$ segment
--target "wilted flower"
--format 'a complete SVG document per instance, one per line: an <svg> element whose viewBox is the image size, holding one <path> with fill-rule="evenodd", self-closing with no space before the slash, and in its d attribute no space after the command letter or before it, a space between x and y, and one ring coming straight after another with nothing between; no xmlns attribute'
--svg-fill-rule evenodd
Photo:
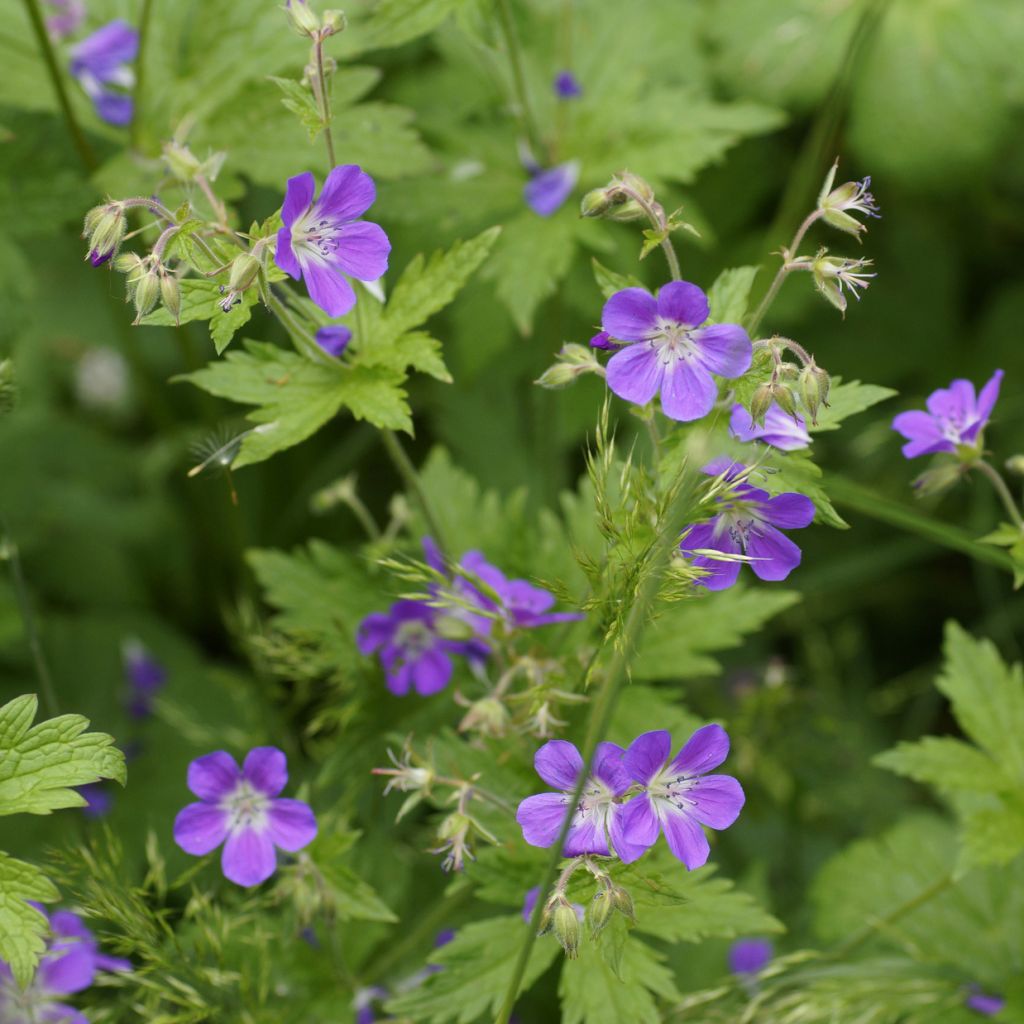
<svg viewBox="0 0 1024 1024"><path fill-rule="evenodd" d="M131 65L138 53L139 33L124 20L115 19L80 42L71 51L71 72L93 102L99 117L110 124L123 127L131 122L133 114L133 99L117 89L130 89L134 84L134 74Z"/></svg>
<svg viewBox="0 0 1024 1024"><path fill-rule="evenodd" d="M391 245L380 225L357 219L375 202L375 186L372 178L356 165L342 165L332 169L314 203L315 181L311 172L289 178L281 213L284 225L278 232L275 259L279 267L295 279L304 279L313 301L330 316L342 316L355 306L355 292L345 275L364 281L374 281L386 273Z"/></svg>
<svg viewBox="0 0 1024 1024"><path fill-rule="evenodd" d="M774 952L772 943L763 939L751 938L737 939L730 947L728 955L729 968L732 973L741 976L758 974L766 967L771 960Z"/></svg>
<svg viewBox="0 0 1024 1024"><path fill-rule="evenodd" d="M710 313L706 295L696 284L675 280L661 288L656 298L643 288L633 287L618 291L607 300L602 313L602 329L612 338L630 343L610 358L607 367L607 385L618 397L643 406L660 393L663 413L671 419L688 422L705 416L714 405L718 392L713 373L730 379L740 376L751 366L752 344L745 330L740 325L724 323L702 327Z"/></svg>
<svg viewBox="0 0 1024 1024"><path fill-rule="evenodd" d="M314 338L315 342L325 353L336 358L342 355L352 338L352 331L345 326L337 325L321 326L316 332Z"/></svg>
<svg viewBox="0 0 1024 1024"><path fill-rule="evenodd" d="M569 161L545 170L535 165L530 171L531 179L524 187L523 194L526 202L538 215L546 217L550 216L563 206L575 187L579 177L580 166L578 161Z"/></svg>
<svg viewBox="0 0 1024 1024"><path fill-rule="evenodd" d="M871 183L870 176L856 182L847 182L833 189L833 185L838 167L838 159L831 168L818 198L818 209L822 211L824 221L832 226L858 237L867 227L851 214L856 213L876 218L880 216L876 202L868 190Z"/></svg>
<svg viewBox="0 0 1024 1024"><path fill-rule="evenodd" d="M736 560L719 560L696 552L710 549L730 555L744 555L750 558L750 567L758 578L767 581L783 581L801 562L800 548L779 530L809 527L816 513L811 499L797 493L785 493L774 496L745 482L735 482L716 502L721 511L709 522L688 527L680 544L681 551L692 559L692 564L705 570L707 574L698 584L714 591L726 589L736 582L742 562ZM714 476L724 471L726 481L735 481L746 468L739 464L726 465L716 461L703 468L704 472Z"/></svg>
<svg viewBox="0 0 1024 1024"><path fill-rule="evenodd" d="M202 801L187 805L177 816L174 823L174 840L187 854L207 855L223 843L222 868L227 879L243 886L262 884L277 868L276 848L295 853L309 844L317 835L317 824L312 809L304 802L279 797L288 780L286 756L276 747L258 747L248 752L241 770L231 755L223 751L217 751L192 761L188 769L188 787Z"/></svg>
<svg viewBox="0 0 1024 1024"><path fill-rule="evenodd" d="M802 417L789 415L773 403L765 414L763 426L759 426L743 406L737 403L733 406L730 419L730 431L740 442L748 442L758 440L783 451L790 451L805 448L812 442L807 430L805 422Z"/></svg>
<svg viewBox="0 0 1024 1024"><path fill-rule="evenodd" d="M582 87L573 73L568 70L562 70L556 76L554 82L554 90L557 97L564 100L579 97L583 92Z"/></svg>
<svg viewBox="0 0 1024 1024"><path fill-rule="evenodd" d="M797 257L788 264L790 269L811 271L816 288L834 307L845 313L847 306L847 293L859 300L859 291L867 288L875 274L866 272L866 268L872 265L872 260L827 256L827 249L822 249L813 257Z"/></svg>
<svg viewBox="0 0 1024 1024"><path fill-rule="evenodd" d="M927 412L920 410L907 411L896 416L892 422L892 428L908 440L901 450L907 459L941 452L956 453L959 446L977 445L999 395L1003 371L998 369L977 395L973 383L965 379L955 379L948 388L935 390L926 400Z"/></svg>

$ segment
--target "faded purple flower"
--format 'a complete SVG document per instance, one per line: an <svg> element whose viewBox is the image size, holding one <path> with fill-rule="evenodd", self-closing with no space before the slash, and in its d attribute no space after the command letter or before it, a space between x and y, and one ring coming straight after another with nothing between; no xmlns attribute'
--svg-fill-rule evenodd
<svg viewBox="0 0 1024 1024"><path fill-rule="evenodd" d="M696 284L676 280L661 288L656 298L639 286L625 289L613 294L603 306L602 327L609 337L630 343L610 358L607 367L607 384L618 397L642 406L660 393L662 410L669 418L680 421L698 420L710 412L719 393L713 374L732 379L747 371L752 361L752 344L745 330L737 324L718 324L702 327L710 314L706 295Z"/></svg>
<svg viewBox="0 0 1024 1024"><path fill-rule="evenodd" d="M134 74L131 65L138 53L139 33L124 20L115 19L88 36L71 49L71 72L93 102L98 115L102 120L117 126L126 126L131 122L133 114L133 99L123 91L134 86Z"/></svg>
<svg viewBox="0 0 1024 1024"><path fill-rule="evenodd" d="M91 932L76 914L66 911L58 911L48 918L51 929L51 936L37 972L28 988L23 990L15 980L8 964L0 959L0 1020L5 1024L36 1024L43 1021L52 1024L88 1024L87 1018L79 1011L63 1002L64 998L84 990L92 984L98 971L131 971L130 961L102 954ZM45 918L47 914L41 905L33 903L33 907Z"/></svg>
<svg viewBox="0 0 1024 1024"><path fill-rule="evenodd" d="M630 786L630 779L622 764L623 749L614 743L602 742L597 746L591 773L585 783L579 803L575 809L563 851L565 857L591 853L610 856L609 838L616 851L622 857L622 848L631 844L624 834L622 823L622 806L614 801L624 795ZM562 740L552 740L542 746L535 754L535 769L543 781L562 792L544 793L528 797L519 804L516 817L526 842L536 847L549 847L556 842L580 774L584 767L581 755L572 743Z"/></svg>
<svg viewBox="0 0 1024 1024"><path fill-rule="evenodd" d="M340 165L329 173L319 197L314 202L315 178L309 171L289 179L281 213L284 226L278 231L275 258L278 266L296 280L303 278L313 301L330 316L342 316L354 307L357 297L345 275L364 281L375 281L386 272L391 244L380 225L357 219L375 202L375 186L372 178L357 165Z"/></svg>
<svg viewBox="0 0 1024 1024"><path fill-rule="evenodd" d="M563 70L558 73L554 80L554 89L556 96L560 99L570 99L579 97L583 91L582 87L573 73L568 70Z"/></svg>
<svg viewBox="0 0 1024 1024"><path fill-rule="evenodd" d="M972 985L965 999L965 1006L985 1016L995 1016L1004 1008L1006 1000L1001 996L985 993L976 985Z"/></svg>
<svg viewBox="0 0 1024 1024"><path fill-rule="evenodd" d="M309 844L317 834L317 824L312 809L304 802L279 797L288 780L286 756L276 747L258 747L248 752L241 771L232 755L219 750L192 761L188 769L188 787L202 801L187 805L177 816L174 823L174 841L187 853L199 856L210 853L223 843L222 870L229 880L243 886L259 885L273 874L277 865L276 848L295 853Z"/></svg>
<svg viewBox="0 0 1024 1024"><path fill-rule="evenodd" d="M740 442L748 442L758 440L782 451L791 451L805 448L812 442L804 420L801 416L792 417L774 403L769 408L765 416L763 426L757 424L745 407L738 403L733 406L730 421L730 431Z"/></svg>
<svg viewBox="0 0 1024 1024"><path fill-rule="evenodd" d="M122 645L122 663L125 680L128 686L128 692L126 704L128 712L133 718L142 719L152 714L154 697L165 685L167 676L166 669L158 662L141 642L135 639L128 639Z"/></svg>
<svg viewBox="0 0 1024 1024"><path fill-rule="evenodd" d="M901 450L907 459L943 452L956 453L958 446L975 445L987 424L999 394L1003 371L997 370L977 395L973 383L964 379L954 380L948 388L935 390L927 399L927 412L920 410L907 411L896 416L891 427L908 440Z"/></svg>
<svg viewBox="0 0 1024 1024"><path fill-rule="evenodd" d="M323 326L316 331L314 339L317 345L327 354L337 358L343 354L352 338L352 332L346 326Z"/></svg>
<svg viewBox="0 0 1024 1024"><path fill-rule="evenodd" d="M746 799L740 784L731 776L705 774L724 762L729 753L729 737L719 725L709 725L697 730L677 755L671 760L671 734L664 730L647 732L636 738L622 757L622 766L630 779L644 786L644 792L623 805L621 827L627 841L615 848L624 862L634 861L654 844L660 831L664 833L671 852L691 870L701 867L708 859L710 848L701 825L721 831L734 823Z"/></svg>
<svg viewBox="0 0 1024 1024"><path fill-rule="evenodd" d="M48 5L54 12L46 18L46 26L51 39L59 41L77 32L85 18L85 5L84 0L48 0Z"/></svg>
<svg viewBox="0 0 1024 1024"><path fill-rule="evenodd" d="M774 496L741 480L715 501L721 510L710 522L689 526L680 543L680 550L692 560L692 564L708 573L697 582L712 591L725 590L736 582L742 562L737 560L719 560L703 554L694 554L700 549L717 551L730 555L744 555L752 560L748 563L758 579L766 581L783 581L801 562L801 549L780 530L804 528L811 524L815 513L813 501L797 493L785 493ZM727 467L716 461L703 468L712 476L725 471L727 480L734 481L746 470L740 463Z"/></svg>
<svg viewBox="0 0 1024 1024"><path fill-rule="evenodd" d="M100 783L90 783L76 787L77 792L86 800L86 805L80 809L84 816L91 819L98 819L106 816L113 807L113 798L107 787Z"/></svg>
<svg viewBox="0 0 1024 1024"><path fill-rule="evenodd" d="M729 968L732 973L738 975L752 975L760 973L768 964L771 960L774 952L772 943L763 939L745 938L736 940L730 947L728 955Z"/></svg>
<svg viewBox="0 0 1024 1024"><path fill-rule="evenodd" d="M530 170L531 179L524 187L523 194L526 202L534 212L543 217L549 217L559 210L570 196L579 178L580 166L578 161L569 161L545 170L538 168Z"/></svg>
<svg viewBox="0 0 1024 1024"><path fill-rule="evenodd" d="M365 655L378 653L384 669L388 689L397 696L405 696L412 688L421 696L433 695L446 687L453 672L452 655L463 655L473 660L483 660L489 649L481 640L456 641L442 637L437 629L442 616L438 610L421 601L403 599L394 603L387 613L372 613L360 623L357 639L358 650Z"/></svg>

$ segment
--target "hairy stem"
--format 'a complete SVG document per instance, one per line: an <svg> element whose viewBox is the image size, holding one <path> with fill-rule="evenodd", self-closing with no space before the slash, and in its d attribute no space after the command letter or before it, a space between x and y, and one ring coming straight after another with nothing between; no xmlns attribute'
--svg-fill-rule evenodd
<svg viewBox="0 0 1024 1024"><path fill-rule="evenodd" d="M763 299L748 324L748 332L753 335L756 331L780 290L783 283L791 272L789 265L790 259L795 253L810 227L821 217L821 210L815 209L806 217L797 230L790 244L783 252L783 261Z"/></svg>
<svg viewBox="0 0 1024 1024"><path fill-rule="evenodd" d="M443 552L451 552L444 531L420 480L418 473L396 434L389 430L381 430L381 436L385 449L409 490L419 505L433 537Z"/></svg>
<svg viewBox="0 0 1024 1024"><path fill-rule="evenodd" d="M323 132L331 170L336 164L335 153L331 125L332 115L324 65L323 42L323 36L317 35L314 46L317 80L317 96L323 127Z"/></svg>
<svg viewBox="0 0 1024 1024"><path fill-rule="evenodd" d="M77 121L51 41L37 0L23 0L29 18L45 64L74 145L83 165L88 172L94 171L99 164L90 144Z"/></svg>
<svg viewBox="0 0 1024 1024"><path fill-rule="evenodd" d="M1015 526L1024 533L1024 520L1014 498L1001 474L983 458L979 458L972 466L983 473L990 481Z"/></svg>
<svg viewBox="0 0 1024 1024"><path fill-rule="evenodd" d="M509 0L495 0L499 23L508 56L512 74L513 84L522 126L538 159L543 151L543 142L531 107L522 61L522 57Z"/></svg>
<svg viewBox="0 0 1024 1024"><path fill-rule="evenodd" d="M134 67L133 112L130 133L133 148L138 149L140 144L143 120L140 116L145 78L145 52L148 38L154 0L143 0L139 20L139 44Z"/></svg>

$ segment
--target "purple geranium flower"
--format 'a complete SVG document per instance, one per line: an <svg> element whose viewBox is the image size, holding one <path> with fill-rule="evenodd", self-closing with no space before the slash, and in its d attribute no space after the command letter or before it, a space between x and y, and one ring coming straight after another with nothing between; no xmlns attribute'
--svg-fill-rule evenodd
<svg viewBox="0 0 1024 1024"><path fill-rule="evenodd" d="M622 764L623 749L614 743L602 742L597 746L591 773L585 783L579 803L575 809L563 851L565 856L575 856L587 853L610 855L609 839L621 858L623 848L631 848L631 839L627 839L622 826L622 806L614 801L623 796L630 786L630 779ZM584 767L581 755L571 742L552 739L536 752L534 762L536 771L543 781L562 792L544 793L528 797L519 804L516 817L526 842L536 847L549 847L556 842L580 774Z"/></svg>
<svg viewBox="0 0 1024 1024"><path fill-rule="evenodd" d="M89 819L98 819L107 815L113 807L113 798L108 789L101 783L90 783L76 787L77 792L86 800L86 805L81 808L83 814Z"/></svg>
<svg viewBox="0 0 1024 1024"><path fill-rule="evenodd" d="M357 165L341 165L331 169L318 199L314 201L315 183L313 174L308 172L289 178L281 213L284 226L278 231L275 258L279 267L295 279L303 278L313 301L330 316L342 316L355 306L355 292L345 275L364 281L374 281L386 273L391 245L380 225L357 219L375 202L375 186L372 178Z"/></svg>
<svg viewBox="0 0 1024 1024"><path fill-rule="evenodd" d="M46 24L50 37L55 41L59 41L77 32L85 17L85 5L84 0L48 0L48 6L55 12L46 18Z"/></svg>
<svg viewBox="0 0 1024 1024"><path fill-rule="evenodd" d="M1006 1000L1002 996L985 993L976 985L972 985L965 999L965 1006L983 1015L993 1016L999 1013L1004 1008Z"/></svg>
<svg viewBox="0 0 1024 1024"><path fill-rule="evenodd" d="M434 695L447 685L453 672L452 655L461 654L473 660L481 660L486 657L488 647L481 640L456 641L441 636L436 629L442 616L437 609L421 601L403 599L394 603L387 613L374 613L366 617L360 625L357 640L358 650L365 655L378 652L384 669L388 689L397 696L405 696L413 687L420 696Z"/></svg>
<svg viewBox="0 0 1024 1024"><path fill-rule="evenodd" d="M771 942L763 939L747 938L737 940L731 945L728 955L729 970L738 976L759 974L771 960L774 952Z"/></svg>
<svg viewBox="0 0 1024 1024"><path fill-rule="evenodd" d="M901 449L907 459L943 452L955 453L958 446L975 444L988 421L999 394L1003 371L997 370L977 396L973 383L963 379L954 380L948 389L938 389L929 396L926 403L928 411L914 410L896 415L891 426L909 442Z"/></svg>
<svg viewBox="0 0 1024 1024"><path fill-rule="evenodd" d="M556 75L554 82L554 89L556 96L560 99L570 99L578 97L583 93L582 87L573 73L568 70L563 70Z"/></svg>
<svg viewBox="0 0 1024 1024"><path fill-rule="evenodd" d="M131 962L102 954L93 935L77 915L67 911L58 911L49 918L51 937L34 978L27 989L22 989L15 980L8 964L0 959L0 1019L6 1024L34 1024L39 1021L54 1024L88 1024L87 1018L80 1012L62 1001L65 997L84 990L92 984L97 971L131 971ZM32 903L33 907L45 918L46 913L42 906Z"/></svg>
<svg viewBox="0 0 1024 1024"><path fill-rule="evenodd" d="M797 493L783 493L773 497L767 492L742 481L733 483L727 493L716 500L721 511L709 522L690 526L679 545L682 552L692 559L692 564L705 570L707 574L699 580L699 585L715 591L726 589L736 582L742 562L738 561L720 560L701 554L693 555L700 549L709 549L732 555L742 554L752 559L749 564L756 576L765 581L783 581L801 562L801 550L779 530L809 527L816 513L811 499ZM727 480L735 480L746 470L741 464L733 464L725 470ZM704 472L715 475L723 471L723 465L716 461L705 467Z"/></svg>
<svg viewBox="0 0 1024 1024"><path fill-rule="evenodd" d="M154 698L165 684L167 676L166 669L157 661L140 641L130 638L122 644L122 662L125 679L128 685L127 709L132 718L141 719L152 715Z"/></svg>
<svg viewBox="0 0 1024 1024"><path fill-rule="evenodd" d="M765 413L763 426L757 424L749 413L742 405L737 403L733 407L730 419L730 430L735 437L742 442L759 440L782 451L791 451L805 448L812 442L803 417L789 415L774 402Z"/></svg>
<svg viewBox="0 0 1024 1024"><path fill-rule="evenodd" d="M138 55L139 33L124 20L115 19L80 42L71 51L71 72L93 102L99 117L110 124L124 126L131 122L133 114L133 102L130 96L111 87L130 89L134 84L134 74L130 65Z"/></svg>
<svg viewBox="0 0 1024 1024"><path fill-rule="evenodd" d="M325 353L336 358L342 355L352 338L352 331L344 326L329 325L319 328L315 334L315 342Z"/></svg>
<svg viewBox="0 0 1024 1024"><path fill-rule="evenodd" d="M535 165L527 165L532 177L523 190L524 199L534 212L544 217L549 217L562 207L573 191L579 178L580 168L579 162L574 160L566 162L545 170Z"/></svg>
<svg viewBox="0 0 1024 1024"><path fill-rule="evenodd" d="M188 769L188 787L202 801L187 805L177 816L174 823L174 840L187 854L207 855L223 843L222 869L228 879L242 886L258 886L275 872L277 864L275 847L295 853L309 844L317 834L317 825L313 810L303 802L278 797L288 781L286 756L276 747L259 747L249 751L241 771L232 755L219 750L192 761Z"/></svg>
<svg viewBox="0 0 1024 1024"><path fill-rule="evenodd" d="M601 331L591 337L589 344L592 347L598 349L609 351L618 351L623 345L611 339L606 331Z"/></svg>
<svg viewBox="0 0 1024 1024"><path fill-rule="evenodd" d="M662 830L673 854L691 870L706 864L710 850L702 825L721 830L734 823L746 799L740 784L731 776L705 774L725 761L729 751L729 737L719 725L709 725L697 730L675 758L671 760L671 737L668 731L658 730L645 733L635 739L623 756L622 766L630 779L643 784L644 792L623 805L621 828L629 841L617 850L624 862L634 861L653 845Z"/></svg>
<svg viewBox="0 0 1024 1024"><path fill-rule="evenodd" d="M690 421L704 417L712 408L719 393L712 374L730 378L741 376L752 363L752 344L745 330L737 324L718 324L702 327L710 314L706 295L697 285L675 280L661 288L656 298L643 288L633 287L618 291L607 300L602 313L602 328L612 338L631 343L611 357L607 365L607 384L618 397L643 406L660 393L663 413L673 420Z"/></svg>

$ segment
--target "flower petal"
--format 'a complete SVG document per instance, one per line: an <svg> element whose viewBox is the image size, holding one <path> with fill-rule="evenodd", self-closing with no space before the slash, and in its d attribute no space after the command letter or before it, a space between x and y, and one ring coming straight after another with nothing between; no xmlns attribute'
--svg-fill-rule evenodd
<svg viewBox="0 0 1024 1024"><path fill-rule="evenodd" d="M253 748L245 758L242 771L245 778L257 789L269 796L276 797L284 788L288 780L287 762L285 754L280 749L270 746Z"/></svg>
<svg viewBox="0 0 1024 1024"><path fill-rule="evenodd" d="M598 744L595 753L592 766L591 777L607 786L617 796L621 796L630 787L631 779L623 765L623 756L625 752L621 746L611 742L605 741Z"/></svg>
<svg viewBox="0 0 1024 1024"><path fill-rule="evenodd" d="M250 827L237 830L229 835L222 853L222 867L225 877L239 885L247 887L260 884L272 875L276 868L276 854L267 830L258 830Z"/></svg>
<svg viewBox="0 0 1024 1024"><path fill-rule="evenodd" d="M709 843L699 823L687 814L667 804L662 804L663 811L661 821L666 840L672 853L691 871L706 864L710 851Z"/></svg>
<svg viewBox="0 0 1024 1024"><path fill-rule="evenodd" d="M747 542L747 554L754 560L749 563L752 570L762 581L778 581L786 579L793 569L799 565L801 560L801 550L793 541L770 525L762 525L757 532L752 532Z"/></svg>
<svg viewBox="0 0 1024 1024"><path fill-rule="evenodd" d="M404 696L408 694L413 682L412 675L412 667L407 664L402 664L395 670L389 669L385 672L387 689L396 696Z"/></svg>
<svg viewBox="0 0 1024 1024"><path fill-rule="evenodd" d="M42 961L39 968L39 985L49 991L62 995L79 992L89 987L94 980L95 968L93 951L87 943L77 939L69 942L55 945Z"/></svg>
<svg viewBox="0 0 1024 1024"><path fill-rule="evenodd" d="M388 269L388 257L391 249L391 245L387 235L380 226L371 222L359 221L346 225L341 231L335 256L336 263L349 275L364 281L373 281L381 277Z"/></svg>
<svg viewBox="0 0 1024 1024"><path fill-rule="evenodd" d="M608 840L600 817L591 812L586 814L577 813L569 830L563 850L563 856L571 857L589 853L607 856L610 855Z"/></svg>
<svg viewBox="0 0 1024 1024"><path fill-rule="evenodd" d="M104 122L119 127L124 127L130 124L133 118L134 110L134 105L132 97L114 91L104 90L95 97L95 109L97 114Z"/></svg>
<svg viewBox="0 0 1024 1024"><path fill-rule="evenodd" d="M339 271L312 259L300 262L311 300L331 317L343 316L355 306L356 297L352 287Z"/></svg>
<svg viewBox="0 0 1024 1024"><path fill-rule="evenodd" d="M311 205L315 190L315 181L312 172L305 172L287 179L286 192L281 211L282 221L286 228L290 228L294 223Z"/></svg>
<svg viewBox="0 0 1024 1024"><path fill-rule="evenodd" d="M707 775L694 782L686 795L694 802L692 813L701 824L717 829L725 829L735 822L745 802L745 795L740 784L735 778L725 775Z"/></svg>
<svg viewBox="0 0 1024 1024"><path fill-rule="evenodd" d="M317 822L312 809L304 802L292 799L280 798L271 803L268 813L267 835L274 845L288 852L295 852L307 846L317 835Z"/></svg>
<svg viewBox="0 0 1024 1024"><path fill-rule="evenodd" d="M761 513L767 521L774 526L785 529L802 528L809 526L815 517L814 503L803 495L791 491L773 497L762 503Z"/></svg>
<svg viewBox="0 0 1024 1024"><path fill-rule="evenodd" d="M706 368L717 375L729 378L739 377L749 369L752 361L752 343L747 333L741 326L734 324L717 324L703 329L693 335L694 342L699 348L701 360Z"/></svg>
<svg viewBox="0 0 1024 1024"><path fill-rule="evenodd" d="M657 297L657 311L659 316L693 328L698 327L709 318L709 306L706 294L697 285L684 281L673 281L660 288Z"/></svg>
<svg viewBox="0 0 1024 1024"><path fill-rule="evenodd" d="M551 740L537 750L534 760L535 769L542 780L554 788L570 792L574 790L580 774L584 767L581 755L573 743L563 740Z"/></svg>
<svg viewBox="0 0 1024 1024"><path fill-rule="evenodd" d="M648 785L664 766L671 752L671 734L666 730L654 730L642 734L633 740L623 758L623 767L632 779L644 785Z"/></svg>
<svg viewBox="0 0 1024 1024"><path fill-rule="evenodd" d="M564 819L569 798L565 794L545 793L528 797L521 802L517 810L516 819L521 827L525 842L535 847L550 847L557 839Z"/></svg>
<svg viewBox="0 0 1024 1024"><path fill-rule="evenodd" d="M578 179L580 166L577 161L571 161L534 174L524 187L523 193L524 199L534 212L541 216L547 217L553 215L566 201L573 190Z"/></svg>
<svg viewBox="0 0 1024 1024"><path fill-rule="evenodd" d="M645 341L655 327L657 320L657 304L655 298L643 288L633 287L615 292L605 303L602 313L602 329L613 338L626 341Z"/></svg>
<svg viewBox="0 0 1024 1024"><path fill-rule="evenodd" d="M188 767L187 782L189 790L202 800L217 801L224 797L236 787L241 778L241 774L235 759L225 751L217 751L193 760Z"/></svg>
<svg viewBox="0 0 1024 1024"><path fill-rule="evenodd" d="M91 1024L85 1014L70 1006L60 1003L51 1003L40 1011L39 1024Z"/></svg>
<svg viewBox="0 0 1024 1024"><path fill-rule="evenodd" d="M277 234L274 258L278 267L298 281L302 273L299 262L294 252L291 242L291 233L290 228L282 227Z"/></svg>
<svg viewBox="0 0 1024 1024"><path fill-rule="evenodd" d="M644 405L654 398L662 384L663 366L654 347L648 343L642 342L627 346L611 357L606 368L606 378L609 388L619 397L639 405Z"/></svg>
<svg viewBox="0 0 1024 1024"><path fill-rule="evenodd" d="M659 832L659 823L648 796L642 793L614 809L611 821L611 836L615 852L624 863L630 863L638 859L656 842Z"/></svg>
<svg viewBox="0 0 1024 1024"><path fill-rule="evenodd" d="M383 613L372 613L363 619L357 631L357 646L360 653L364 655L370 655L387 642L393 631L391 616Z"/></svg>
<svg viewBox="0 0 1024 1024"><path fill-rule="evenodd" d="M978 397L976 413L978 418L983 425L987 422L998 398L1002 379L1004 375L1003 370L996 370L992 377L983 387Z"/></svg>
<svg viewBox="0 0 1024 1024"><path fill-rule="evenodd" d="M685 776L695 776L708 772L722 764L728 756L730 745L728 734L720 725L710 724L695 731L671 764L673 772Z"/></svg>
<svg viewBox="0 0 1024 1024"><path fill-rule="evenodd" d="M697 359L681 359L665 369L661 389L661 406L665 415L673 420L688 422L702 418L710 412L718 396L718 388L711 375Z"/></svg>
<svg viewBox="0 0 1024 1024"><path fill-rule="evenodd" d="M414 661L410 663L415 689L422 696L429 696L441 691L447 686L453 672L453 666L449 656L435 648L424 652Z"/></svg>
<svg viewBox="0 0 1024 1024"><path fill-rule="evenodd" d="M316 206L319 215L335 221L351 221L361 216L374 202L376 197L375 186L372 177L355 164L335 166L327 176Z"/></svg>
<svg viewBox="0 0 1024 1024"><path fill-rule="evenodd" d="M913 458L926 454L932 454L942 451L955 452L955 445L944 437L937 421L929 414L921 410L913 410L896 415L892 422L892 428L906 438L909 442L902 447L902 454L907 458Z"/></svg>
<svg viewBox="0 0 1024 1024"><path fill-rule="evenodd" d="M183 808L176 816L173 828L173 837L176 844L187 853L197 856L208 854L219 846L227 838L228 814L217 805L209 803L192 803Z"/></svg>

